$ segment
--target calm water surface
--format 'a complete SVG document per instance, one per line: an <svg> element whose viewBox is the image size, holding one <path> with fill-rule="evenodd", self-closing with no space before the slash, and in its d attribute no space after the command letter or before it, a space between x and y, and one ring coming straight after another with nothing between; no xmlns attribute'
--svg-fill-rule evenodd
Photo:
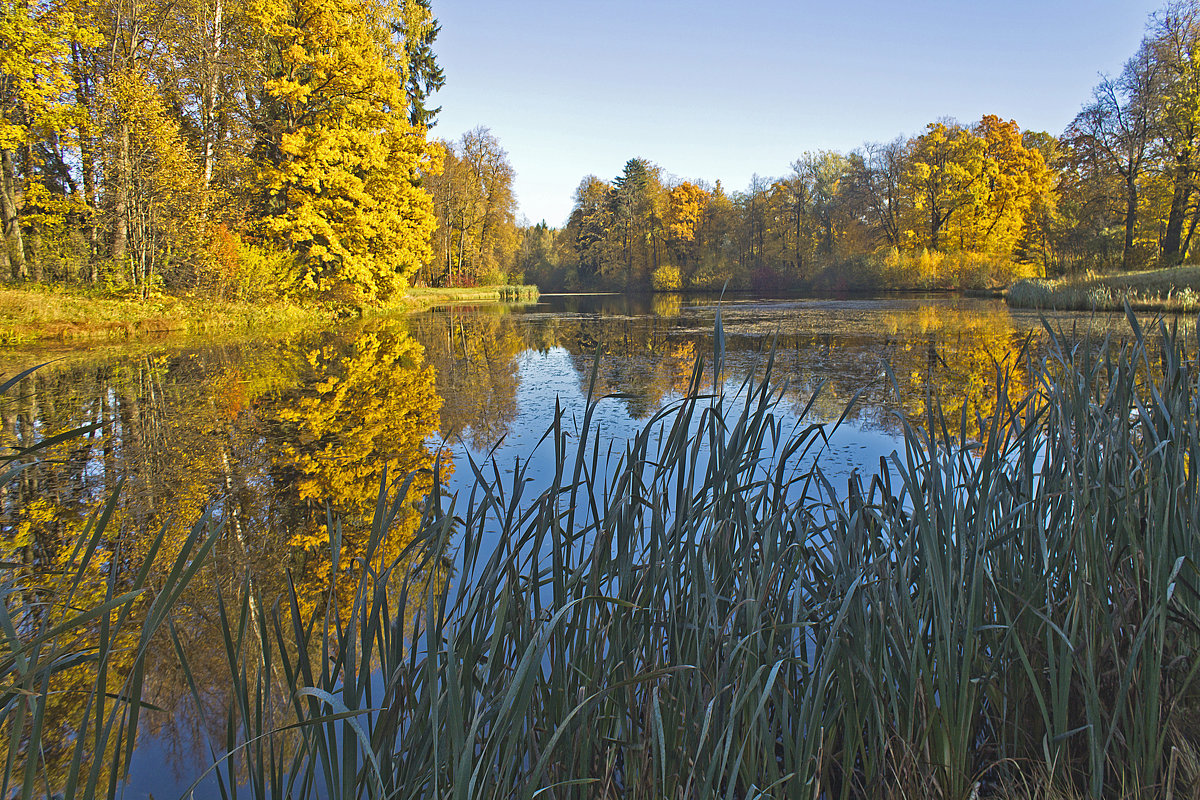
<svg viewBox="0 0 1200 800"><path fill-rule="evenodd" d="M343 521L342 567L364 548L381 476L414 474L414 500L431 487L436 454L441 453L443 478L452 492L470 484L470 458L505 473L526 462L534 484L550 468L548 448L534 449L558 412L569 431L583 416L590 390L603 439L619 447L658 411L687 391L698 355L706 359L705 386L711 388L717 301L684 297L548 296L536 305L440 309L399 319L374 320L288 337L223 345L170 344L108 355L76 351L8 354L0 368L9 375L49 357L58 357L0 400L3 444L27 444L59 431L101 421L103 430L54 452L50 462L25 472L0 500L2 560L38 568L61 563L69 544L123 478L111 550L132 566L150 531L166 530L167 542L179 541L205 510L226 524L213 571L198 580L175 618L200 688L201 714L167 641L153 657L149 701L165 711L148 714L126 797L178 797L207 762L208 740L221 741L228 680L214 615L218 593L234 598L247 580L267 598L282 597L290 571L308 611L326 604L331 567L327 509ZM949 411L988 412L994 405L997 370L1011 370L1016 387L1024 386L1022 348L1039 349L1046 341L1038 314L1009 311L1002 302L936 297L874 300L727 300L720 304L728 387L764 370L771 352L785 417L812 403L807 421L838 421L852 397L856 403L819 458L835 486L853 470L873 471L894 448L901 414L919 414L930 393ZM1080 331L1126 330L1120 315L1065 314L1052 317L1051 325ZM66 744L77 709L66 695L53 706ZM66 771L70 749L49 753L52 785ZM401 525L410 537L418 516L410 510Z"/></svg>

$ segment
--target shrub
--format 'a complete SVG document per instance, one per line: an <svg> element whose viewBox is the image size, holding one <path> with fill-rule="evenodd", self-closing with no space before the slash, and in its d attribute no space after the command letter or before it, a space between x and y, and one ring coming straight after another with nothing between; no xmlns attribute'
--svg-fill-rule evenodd
<svg viewBox="0 0 1200 800"><path fill-rule="evenodd" d="M275 299L284 294L295 280L295 256L289 251L279 250L269 245L254 245L222 223L211 231L206 256L209 263L209 278L204 288L211 290L218 300L251 302Z"/></svg>
<svg viewBox="0 0 1200 800"><path fill-rule="evenodd" d="M663 265L654 271L652 278L652 286L655 291L666 292L679 291L682 287L681 273L678 267L671 265Z"/></svg>
<svg viewBox="0 0 1200 800"><path fill-rule="evenodd" d="M749 288L749 277L746 271L737 266L718 262L715 258L705 260L692 274L689 280L689 287L694 290L703 291L742 290Z"/></svg>
<svg viewBox="0 0 1200 800"><path fill-rule="evenodd" d="M1008 305L1021 308L1049 308L1050 298L1053 292L1053 282L1039 279L1026 279L1018 282L1008 289L1006 296Z"/></svg>

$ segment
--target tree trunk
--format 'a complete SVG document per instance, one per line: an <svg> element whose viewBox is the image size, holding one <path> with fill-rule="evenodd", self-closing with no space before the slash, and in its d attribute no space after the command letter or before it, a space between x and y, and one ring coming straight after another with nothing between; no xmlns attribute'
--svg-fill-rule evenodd
<svg viewBox="0 0 1200 800"><path fill-rule="evenodd" d="M937 251L939 243L940 216L935 204L930 202L930 223L931 227L930 246L930 251Z"/></svg>
<svg viewBox="0 0 1200 800"><path fill-rule="evenodd" d="M202 92L202 110L203 142L202 149L203 207L207 212L207 201L212 178L217 132L215 108L220 76L218 66L221 61L223 33L223 0L216 0L210 40L204 45L204 84Z"/></svg>
<svg viewBox="0 0 1200 800"><path fill-rule="evenodd" d="M16 178L11 150L0 150L0 168L2 183L0 187L0 215L3 223L5 244L10 260L11 277L16 280L25 280L29 277L24 251L24 244L19 220L16 196Z"/></svg>
<svg viewBox="0 0 1200 800"><path fill-rule="evenodd" d="M127 211L130 174L130 133L128 124L123 122L118 135L118 174L114 194L113 216L113 234L111 255L117 269L124 273L128 241L128 228Z"/></svg>
<svg viewBox="0 0 1200 800"><path fill-rule="evenodd" d="M1174 179L1173 195L1164 237L1162 259L1164 266L1172 266L1182 262L1181 241L1184 222L1191 193L1190 172L1187 165L1190 159L1184 154L1177 158Z"/></svg>
<svg viewBox="0 0 1200 800"><path fill-rule="evenodd" d="M72 62L75 74L77 89L77 103L86 122L79 126L78 134L87 218L84 225L89 252L89 283L98 284L98 262L97 197L95 179L95 158L94 151L95 143L89 128L93 118L91 89L78 45L72 43Z"/></svg>
<svg viewBox="0 0 1200 800"><path fill-rule="evenodd" d="M1137 186L1131 172L1126 178L1126 198L1125 235L1122 258L1122 268L1129 271L1132 267L1133 248L1137 209Z"/></svg>

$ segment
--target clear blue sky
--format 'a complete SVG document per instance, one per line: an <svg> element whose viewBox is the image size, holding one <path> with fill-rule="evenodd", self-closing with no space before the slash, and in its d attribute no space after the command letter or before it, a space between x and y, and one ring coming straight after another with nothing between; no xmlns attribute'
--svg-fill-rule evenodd
<svg viewBox="0 0 1200 800"><path fill-rule="evenodd" d="M692 0L432 0L442 28L435 46L447 83L432 101L443 106L433 136L451 139L480 124L490 128L510 155L521 215L557 226L567 220L575 187L589 173L611 180L630 157L645 157L680 179L720 180L728 190L745 190L753 174L780 177L805 150L852 150L867 141L883 141L921 131L927 122L947 116L969 123L990 112L1026 127L1060 134L1088 98L1101 73L1117 73L1139 45L1151 14L1164 3L1135 0L994 0L850 0L819 2L804 0Z"/></svg>

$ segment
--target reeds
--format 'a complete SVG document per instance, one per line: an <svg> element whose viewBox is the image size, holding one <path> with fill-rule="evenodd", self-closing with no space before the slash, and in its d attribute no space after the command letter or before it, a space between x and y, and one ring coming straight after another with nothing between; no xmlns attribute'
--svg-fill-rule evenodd
<svg viewBox="0 0 1200 800"><path fill-rule="evenodd" d="M536 302L540 294L537 286L531 285L503 285L496 287L495 290L501 302L517 303L522 302Z"/></svg>
<svg viewBox="0 0 1200 800"><path fill-rule="evenodd" d="M162 630L187 584L204 563L220 532L206 517L195 524L173 553L164 552L165 532L149 533L143 561L119 584L114 564L126 557L108 530L121 489L118 485L107 502L89 518L66 558L54 563L0 561L0 760L0 797L25 799L37 795L61 798L115 796L134 751L138 722L145 706L142 693L146 678L146 657L152 638ZM0 457L0 497L21 473L57 446L100 428L93 425L60 433ZM78 710L68 724L51 711L64 700ZM31 373L31 369L0 385L0 396ZM157 564L155 581L149 581L152 566ZM11 552L12 541L5 541L5 552Z"/></svg>
<svg viewBox="0 0 1200 800"><path fill-rule="evenodd" d="M392 564L370 556L342 576L358 576L351 611L304 616L294 593L273 605L248 583L219 607L233 699L214 750L222 795L268 797L588 798L1191 797L1200 792L1199 583L1196 561L1200 548L1200 365L1196 340L1164 328L1147 338L1132 317L1133 342L1078 343L1053 334L1047 357L998 366L997 412L990 418L946 418L932 401L923 420L903 420L904 439L875 476L834 487L819 470L795 467L821 448L829 431L818 425L798 425L778 406L781 379L767 363L761 376L726 391L697 364L688 396L657 414L631 442L609 445L590 407L577 427L560 414L540 444L554 454L553 478L534 489L524 460L506 477L496 465L475 463L472 487L450 497L435 483L417 540ZM404 486L380 493L369 552L375 554L408 500ZM1006 393L1013 369L1028 369L1034 391L1014 398ZM719 322L714 374L720 376Z"/></svg>

